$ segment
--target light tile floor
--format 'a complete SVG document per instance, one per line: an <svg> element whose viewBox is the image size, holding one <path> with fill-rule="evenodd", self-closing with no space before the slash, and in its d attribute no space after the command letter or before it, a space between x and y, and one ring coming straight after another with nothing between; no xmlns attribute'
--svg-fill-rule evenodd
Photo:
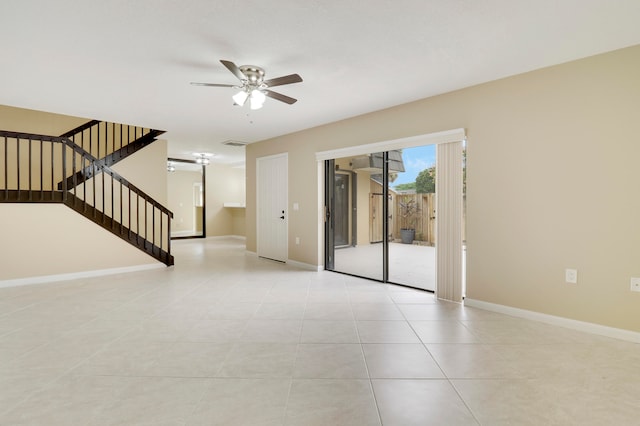
<svg viewBox="0 0 640 426"><path fill-rule="evenodd" d="M0 425L381 425L640 425L640 345L614 340L434 300L432 295L334 273L303 271L246 254L242 242L233 239L181 241L174 244L176 267L166 269L74 281L0 289Z"/></svg>

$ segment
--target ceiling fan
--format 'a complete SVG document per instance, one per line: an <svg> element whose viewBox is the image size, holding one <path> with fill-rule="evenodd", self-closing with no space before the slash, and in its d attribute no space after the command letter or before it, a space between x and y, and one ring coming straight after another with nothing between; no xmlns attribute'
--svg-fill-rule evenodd
<svg viewBox="0 0 640 426"><path fill-rule="evenodd" d="M191 82L191 85L214 87L232 87L240 90L232 97L235 105L243 106L249 98L251 109L257 109L261 108L267 96L285 103L290 104L294 103L298 100L269 89L272 87L301 82L304 80L297 74L292 74L267 80L264 80L265 73L263 69L259 67L251 65L236 66L233 62L225 60L219 60L223 65L241 81L240 85L205 83Z"/></svg>

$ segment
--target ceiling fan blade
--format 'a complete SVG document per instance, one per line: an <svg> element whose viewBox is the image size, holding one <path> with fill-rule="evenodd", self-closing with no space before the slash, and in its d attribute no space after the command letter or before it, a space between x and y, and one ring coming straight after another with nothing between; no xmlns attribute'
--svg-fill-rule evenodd
<svg viewBox="0 0 640 426"><path fill-rule="evenodd" d="M292 98L283 94L269 90L263 90L266 95L272 98L291 105L298 101L297 100L297 99Z"/></svg>
<svg viewBox="0 0 640 426"><path fill-rule="evenodd" d="M291 74L286 76L276 78L264 81L263 83L268 87L272 87L289 84L301 82L303 81L301 77L297 74Z"/></svg>
<svg viewBox="0 0 640 426"><path fill-rule="evenodd" d="M242 81L247 79L247 78L241 71L233 62L225 60L220 60L221 63L230 71L240 80Z"/></svg>
<svg viewBox="0 0 640 426"><path fill-rule="evenodd" d="M191 82L190 84L195 86L199 86L218 87L235 87L234 85L226 84L219 84L207 83Z"/></svg>

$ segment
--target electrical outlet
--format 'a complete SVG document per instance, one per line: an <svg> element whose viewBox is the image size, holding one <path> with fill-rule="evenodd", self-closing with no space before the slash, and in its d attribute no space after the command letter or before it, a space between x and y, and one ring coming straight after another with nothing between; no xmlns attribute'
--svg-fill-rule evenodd
<svg viewBox="0 0 640 426"><path fill-rule="evenodd" d="M300 244L300 237L295 237L295 244L298 245Z"/></svg>
<svg viewBox="0 0 640 426"><path fill-rule="evenodd" d="M577 284L578 276L578 271L575 269L566 269L565 272L565 279L566 283L568 283Z"/></svg>
<svg viewBox="0 0 640 426"><path fill-rule="evenodd" d="M632 277L631 280L631 291L638 292L640 292L640 278L634 277Z"/></svg>

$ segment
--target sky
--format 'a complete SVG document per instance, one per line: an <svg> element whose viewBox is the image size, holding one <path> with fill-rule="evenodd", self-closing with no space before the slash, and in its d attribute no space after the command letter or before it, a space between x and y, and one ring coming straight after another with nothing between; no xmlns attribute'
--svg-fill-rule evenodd
<svg viewBox="0 0 640 426"><path fill-rule="evenodd" d="M403 154L403 161L405 169L405 173L399 173L398 178L390 185L393 187L399 184L415 182L416 177L421 171L434 165L436 158L435 149L436 145L428 145L411 148L405 148L402 150Z"/></svg>

